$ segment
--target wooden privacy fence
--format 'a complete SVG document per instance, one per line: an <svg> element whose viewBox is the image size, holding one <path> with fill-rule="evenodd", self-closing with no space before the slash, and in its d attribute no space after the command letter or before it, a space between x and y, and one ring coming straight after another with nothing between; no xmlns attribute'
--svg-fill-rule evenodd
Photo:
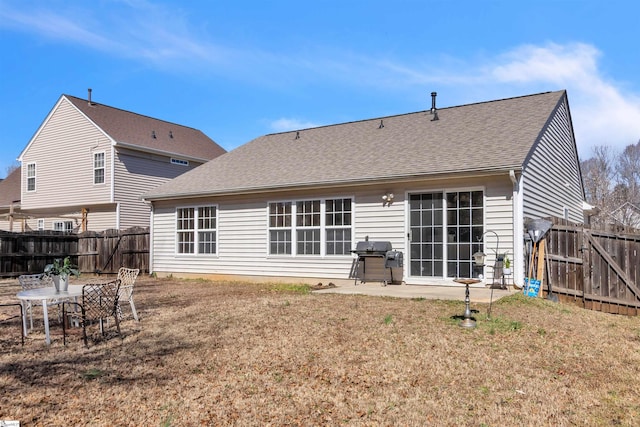
<svg viewBox="0 0 640 427"><path fill-rule="evenodd" d="M19 233L5 232L0 232L0 277L16 277L22 274L29 274L42 272L46 264L52 263L54 259L69 256L82 273L115 274L121 266L133 268L138 268L143 272L149 272L149 228L140 228L136 227L125 230L109 230L102 232L87 232L79 234L45 231Z"/></svg>
<svg viewBox="0 0 640 427"><path fill-rule="evenodd" d="M552 292L562 301L576 303L585 308L610 313L633 315L640 315L640 234L632 231L602 231L571 223L553 218L554 224L546 238L548 255L548 271L543 286L546 295L550 283Z"/></svg>

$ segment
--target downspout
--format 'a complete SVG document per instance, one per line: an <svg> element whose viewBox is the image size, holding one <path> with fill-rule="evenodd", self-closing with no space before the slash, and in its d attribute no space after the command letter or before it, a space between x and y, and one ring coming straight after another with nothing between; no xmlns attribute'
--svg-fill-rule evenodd
<svg viewBox="0 0 640 427"><path fill-rule="evenodd" d="M154 272L154 238L153 240L154 232L154 205L151 201L150 206L150 216L149 239L149 254L148 263L149 261L148 273L151 274Z"/></svg>
<svg viewBox="0 0 640 427"><path fill-rule="evenodd" d="M524 248L522 238L524 235L524 222L522 184L523 178L521 174L519 183L514 170L510 170L509 174L513 187L512 197L513 225L513 249L514 271L513 280L517 287L522 288L524 281Z"/></svg>
<svg viewBox="0 0 640 427"><path fill-rule="evenodd" d="M114 146L112 142L111 147L111 163L110 167L111 171L110 187L110 193L111 203L114 203L116 198L115 189L115 170L116 154ZM116 208L115 228L119 230L120 228L120 204L118 201Z"/></svg>

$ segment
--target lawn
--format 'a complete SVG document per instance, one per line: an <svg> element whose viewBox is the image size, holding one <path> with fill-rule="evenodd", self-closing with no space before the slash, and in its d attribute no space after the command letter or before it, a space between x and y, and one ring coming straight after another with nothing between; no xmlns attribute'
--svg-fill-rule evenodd
<svg viewBox="0 0 640 427"><path fill-rule="evenodd" d="M22 426L206 426L235 425L250 426L281 425L489 426L640 425L640 319L593 312L568 305L514 295L493 303L491 319L487 318L487 305L472 304L478 324L476 329L459 328L457 317L465 311L463 302L312 293L304 286L138 278L135 303L142 322L128 318L122 323L123 341L109 332L107 340L91 341L87 350L77 332L65 347L52 309L52 346L46 347L40 321L22 348L15 324L0 324L0 420L19 420ZM8 302L18 290L17 282L0 284L0 302Z"/></svg>

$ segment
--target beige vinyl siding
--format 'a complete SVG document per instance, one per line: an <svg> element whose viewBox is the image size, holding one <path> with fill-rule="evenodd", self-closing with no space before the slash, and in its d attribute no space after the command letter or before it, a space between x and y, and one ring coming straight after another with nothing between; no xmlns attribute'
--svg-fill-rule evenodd
<svg viewBox="0 0 640 427"><path fill-rule="evenodd" d="M91 208L87 215L88 226L88 230L93 231L102 231L117 228L115 206L111 209L107 210L99 210L95 208Z"/></svg>
<svg viewBox="0 0 640 427"><path fill-rule="evenodd" d="M60 103L54 110L40 129L23 155L23 176L22 187L26 189L26 165L35 161L37 168L36 192L23 191L21 203L23 209L39 209L63 206L84 205L110 202L111 162L110 140L69 103L66 99L62 98ZM105 184L93 185L93 152L105 151Z"/></svg>
<svg viewBox="0 0 640 427"><path fill-rule="evenodd" d="M142 195L157 186L200 165L192 161L186 166L172 164L169 157L162 156L128 150L120 150L116 153L114 191L114 200L120 204L120 228L127 228L135 226L149 226L150 206L141 200Z"/></svg>
<svg viewBox="0 0 640 427"><path fill-rule="evenodd" d="M176 238L175 233L176 221L175 206L155 207L153 221L154 236L153 241L153 269L157 272L175 272L191 274L210 274L262 276L347 278L352 264L352 256L308 256L304 255L288 256L267 255L268 242L267 221L267 203L273 199L264 199L258 202L245 202L219 205L214 201L206 201L195 204L186 203L178 206L189 206L218 205L218 253L214 255L202 255L176 254ZM345 197L339 194L334 197Z"/></svg>
<svg viewBox="0 0 640 427"><path fill-rule="evenodd" d="M569 208L569 220L579 223L583 222L582 203L583 199L578 160L575 145L573 141L573 133L570 125L568 108L565 99L542 136L524 170L524 217L539 218L552 216L563 217L563 208Z"/></svg>
<svg viewBox="0 0 640 427"><path fill-rule="evenodd" d="M390 241L394 249L404 252L405 269L394 269L393 276L396 281L406 279L408 258L407 248L406 195L409 191L442 191L441 185L452 184L450 180L439 182L435 185L416 184L412 187L397 185L380 188L344 190L334 193L318 193L302 195L280 194L268 198L264 196L226 201L211 199L155 203L153 219L153 270L158 273L175 274L205 275L210 274L225 275L348 280L355 256L286 256L268 255L268 202L286 200L307 200L313 198L353 198L353 226L352 246L363 239ZM218 209L218 225L217 230L218 254L212 255L176 254L176 207L216 205ZM512 189L508 176L488 179L482 181L468 180L455 182L455 189L474 188L483 188L485 192L485 211L486 229L492 229L500 235L500 250L511 248L513 244L511 202ZM381 259L375 267L375 260L369 265L367 278L382 277ZM487 235L486 251L489 256L487 262L493 262L494 236ZM387 192L394 192L394 202L389 206L383 206L381 196ZM435 280L414 279L410 283L429 283ZM485 276L491 276L491 271L487 267ZM454 284L447 278L446 283Z"/></svg>
<svg viewBox="0 0 640 427"><path fill-rule="evenodd" d="M367 238L371 241L387 241L391 242L393 250L403 251L406 264L408 254L406 253L405 194L402 187L387 186L382 190L370 190L359 195L356 200L354 217L356 222L355 233L353 244L355 249L356 243ZM365 282L378 281L382 278L390 279L391 275L384 271L384 259L374 257L364 261L364 266L360 266L359 277L364 278ZM404 268L393 268L393 281L398 282L404 280ZM394 194L393 202L389 205L383 205L382 195L388 193Z"/></svg>
<svg viewBox="0 0 640 427"><path fill-rule="evenodd" d="M88 207L89 211L87 215L88 226L88 230L95 231L102 231L116 228L116 216L115 207L111 208L102 207ZM55 221L73 221L74 225L78 232L81 232L81 212L58 217L40 217L39 219L44 219L44 230L53 230ZM38 218L27 219L27 224L32 230L37 230ZM14 231L16 228L16 223L14 223Z"/></svg>
<svg viewBox="0 0 640 427"><path fill-rule="evenodd" d="M491 181L487 186L485 192L485 234L483 239L485 243L484 251L487 256L485 263L484 274L490 284L493 281L494 271L493 267L496 260L496 251L500 254L508 253L509 258L511 258L514 268L517 261L514 258L514 246L513 225L514 219L513 215L512 184L508 177ZM495 231L499 238L499 242L495 235L490 231Z"/></svg>

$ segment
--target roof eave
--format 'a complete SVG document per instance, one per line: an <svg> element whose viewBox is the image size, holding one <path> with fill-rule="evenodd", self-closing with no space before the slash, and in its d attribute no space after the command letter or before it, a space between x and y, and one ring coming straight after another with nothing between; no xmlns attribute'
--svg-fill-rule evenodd
<svg viewBox="0 0 640 427"><path fill-rule="evenodd" d="M176 152L172 152L163 150L159 150L135 144L128 143L124 142L117 141L113 144L117 148L125 148L137 151L142 152L170 157L174 157L182 159L196 162L205 163L211 159L207 158L203 158L191 156Z"/></svg>
<svg viewBox="0 0 640 427"><path fill-rule="evenodd" d="M179 200L208 197L238 196L252 194L262 194L286 191L297 191L311 188L315 189L349 187L356 185L364 186L395 182L408 182L429 179L435 179L446 176L461 178L510 174L510 171L522 172L522 165L514 165L506 167L502 167L448 171L441 171L434 173L411 174L368 178L356 180L341 180L317 182L291 183L266 187L245 187L228 190L191 192L187 193L169 193L146 196L142 196L142 200L148 202L172 200Z"/></svg>

